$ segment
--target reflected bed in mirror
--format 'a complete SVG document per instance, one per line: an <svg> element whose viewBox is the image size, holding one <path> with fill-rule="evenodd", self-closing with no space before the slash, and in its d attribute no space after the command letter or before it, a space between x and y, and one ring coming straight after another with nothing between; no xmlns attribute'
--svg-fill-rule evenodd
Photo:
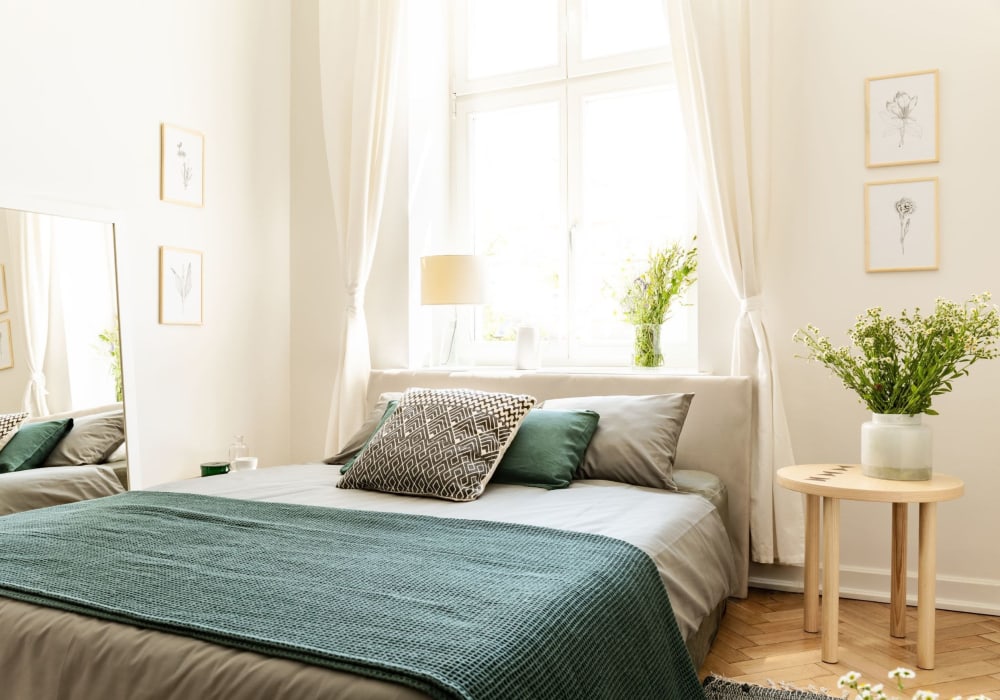
<svg viewBox="0 0 1000 700"><path fill-rule="evenodd" d="M129 487L117 282L115 225L104 216L86 217L64 216L58 205L52 213L0 207L0 263L5 269L7 310L0 318L9 321L13 365L0 374L0 514L119 493ZM4 434L4 415L9 429Z"/></svg>

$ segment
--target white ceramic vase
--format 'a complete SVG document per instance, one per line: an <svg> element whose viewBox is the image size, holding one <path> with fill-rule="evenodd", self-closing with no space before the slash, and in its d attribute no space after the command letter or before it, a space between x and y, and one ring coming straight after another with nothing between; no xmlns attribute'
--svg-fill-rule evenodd
<svg viewBox="0 0 1000 700"><path fill-rule="evenodd" d="M863 474L870 477L893 480L929 480L932 474L931 457L931 429L923 424L921 415L890 414L872 414L872 420L863 424L861 430L861 461Z"/></svg>
<svg viewBox="0 0 1000 700"><path fill-rule="evenodd" d="M517 332L515 362L515 369L522 370L534 370L540 368L540 331L534 326L519 326Z"/></svg>

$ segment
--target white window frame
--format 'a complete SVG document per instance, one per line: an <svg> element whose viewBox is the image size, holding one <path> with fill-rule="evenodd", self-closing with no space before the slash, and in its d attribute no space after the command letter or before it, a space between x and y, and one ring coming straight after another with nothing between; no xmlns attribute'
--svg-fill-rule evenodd
<svg viewBox="0 0 1000 700"><path fill-rule="evenodd" d="M567 3L577 0L559 0L558 5L559 18L557 28L558 34L557 65L476 79L468 79L465 61L467 55L469 34L468 30L469 12L468 0L454 0L452 18L452 78L453 94L460 95L488 92L512 88L530 86L546 82L563 80L567 70L566 60L567 52Z"/></svg>
<svg viewBox="0 0 1000 700"><path fill-rule="evenodd" d="M545 102L558 102L561 120L560 157L566 168L560 175L560 193L565 203L563 224L566 234L565 266L567 294L567 329L572 329L580 313L574 306L573 240L582 214L582 179L580 173L582 104L587 95L645 89L656 86L675 86L669 46L586 60L581 60L580 0L560 0L560 65L475 80L466 79L465 62L468 32L459 30L468 22L468 0L454 0L452 38L452 105L450 203L452 225L445 243L454 249L470 250L475 244L469 205L469 117L471 113ZM542 361L545 366L580 367L621 367L630 365L630 352L619 343L576 345L571 332L565 342L544 342ZM664 369L688 371L698 368L698 285L694 284L683 301L697 308L687 315L687 342L682 344L663 338ZM478 365L509 365L514 355L514 342L480 340L477 334L471 350ZM692 202L692 231L694 227L695 210Z"/></svg>

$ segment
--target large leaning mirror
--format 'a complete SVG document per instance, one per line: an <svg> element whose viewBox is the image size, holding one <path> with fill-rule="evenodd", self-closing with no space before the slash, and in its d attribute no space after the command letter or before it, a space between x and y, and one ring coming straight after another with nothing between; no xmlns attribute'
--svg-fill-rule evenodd
<svg viewBox="0 0 1000 700"><path fill-rule="evenodd" d="M125 442L125 413L116 265L115 224L109 221L0 207L0 415L29 414L17 431L24 446L5 456L17 444L9 435L0 452L0 472L0 492L4 477L18 473L22 490L28 476L34 477L39 488L78 489L81 499L91 492L99 496L112 476L126 489L129 485L128 451ZM30 425L31 442L23 437ZM16 462L28 454L28 461ZM79 484L66 483L78 478Z"/></svg>

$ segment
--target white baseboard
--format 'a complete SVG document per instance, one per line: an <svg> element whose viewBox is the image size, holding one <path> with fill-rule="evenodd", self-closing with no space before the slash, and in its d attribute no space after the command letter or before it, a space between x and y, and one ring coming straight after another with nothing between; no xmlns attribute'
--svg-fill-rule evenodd
<svg viewBox="0 0 1000 700"><path fill-rule="evenodd" d="M937 579L936 606L941 609L1000 616L1000 581L939 575ZM839 593L844 598L885 602L889 601L891 575L889 570L859 567L841 567ZM749 581L751 586L779 591L802 592L802 568L793 566L751 564ZM916 605L917 572L907 572L908 605Z"/></svg>

